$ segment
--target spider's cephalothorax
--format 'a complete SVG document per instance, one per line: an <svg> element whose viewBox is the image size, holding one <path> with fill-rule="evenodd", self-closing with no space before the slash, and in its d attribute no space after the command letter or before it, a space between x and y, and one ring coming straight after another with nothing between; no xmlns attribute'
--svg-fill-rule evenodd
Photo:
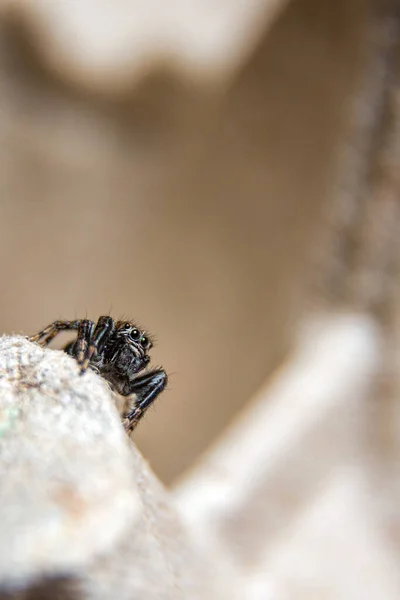
<svg viewBox="0 0 400 600"><path fill-rule="evenodd" d="M167 373L161 369L151 370L139 375L147 366L150 360L148 352L152 346L150 338L133 323L128 321L115 321L109 316L103 316L98 319L96 326L92 321L85 319L70 321L56 321L29 339L42 345L48 345L60 331L77 330L77 338L65 346L64 351L75 358L80 366L82 374L89 367L95 370L110 383L117 392L123 396L134 396L130 409L123 417L124 426L129 432L133 429L146 410L167 385Z"/></svg>

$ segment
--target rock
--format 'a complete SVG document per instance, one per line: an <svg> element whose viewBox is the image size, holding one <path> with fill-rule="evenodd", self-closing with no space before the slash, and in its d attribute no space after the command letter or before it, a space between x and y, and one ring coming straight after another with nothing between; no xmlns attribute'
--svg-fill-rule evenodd
<svg viewBox="0 0 400 600"><path fill-rule="evenodd" d="M113 397L106 382L90 370L81 377L76 361L60 351L46 350L20 336L0 338L0 590L20 598L18 590L29 590L34 597L68 590L69 597L102 599L142 597L151 598L194 598L213 597L213 576L208 564L191 546L165 491L146 466L142 458L123 430Z"/></svg>
<svg viewBox="0 0 400 600"><path fill-rule="evenodd" d="M119 417L106 384L91 371L81 377L76 362L59 351L45 351L21 337L3 337L0 342L0 476L1 485L0 520L3 529L0 538L0 581L5 582L20 582L45 574L81 568L96 554L107 551L132 521L138 501L134 482L131 475L132 458L126 437L120 426Z"/></svg>

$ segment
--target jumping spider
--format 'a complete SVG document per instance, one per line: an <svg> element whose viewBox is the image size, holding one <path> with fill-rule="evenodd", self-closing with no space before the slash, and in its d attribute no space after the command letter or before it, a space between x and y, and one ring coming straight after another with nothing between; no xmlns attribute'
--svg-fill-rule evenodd
<svg viewBox="0 0 400 600"><path fill-rule="evenodd" d="M119 394L126 397L134 394L135 398L130 409L122 418L124 426L128 432L132 431L147 409L167 385L167 373L162 369L156 369L138 375L148 364L150 360L148 353L152 346L150 338L130 321L115 321L109 316L101 316L98 320L96 325L92 321L85 319L70 321L61 320L55 321L47 327L29 339L44 346L48 345L61 331L77 330L77 339L69 343L64 347L64 351L75 358L83 373L90 367L106 379Z"/></svg>

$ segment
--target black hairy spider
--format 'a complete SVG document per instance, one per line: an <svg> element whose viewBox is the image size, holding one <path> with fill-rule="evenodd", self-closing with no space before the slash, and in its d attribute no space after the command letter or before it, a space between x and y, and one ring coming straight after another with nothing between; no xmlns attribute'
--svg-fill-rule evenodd
<svg viewBox="0 0 400 600"><path fill-rule="evenodd" d="M132 322L128 321L115 321L109 316L101 316L95 325L93 321L82 319L71 321L57 320L28 340L47 346L61 331L77 330L77 339L69 343L64 347L64 351L76 359L83 374L89 366L108 381L117 392L123 396L136 395L130 409L122 418L126 431L132 431L146 410L164 389L167 383L167 373L162 369L156 369L138 375L151 362L148 352L152 346L151 339Z"/></svg>

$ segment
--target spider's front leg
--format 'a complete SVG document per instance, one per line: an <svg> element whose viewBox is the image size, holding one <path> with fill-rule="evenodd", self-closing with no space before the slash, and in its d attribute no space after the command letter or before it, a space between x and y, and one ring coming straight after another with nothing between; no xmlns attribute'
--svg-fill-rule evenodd
<svg viewBox="0 0 400 600"><path fill-rule="evenodd" d="M101 316L98 320L92 336L91 330L90 332L90 341L88 341L80 347L80 352L76 356L78 364L81 366L81 373L84 373L87 369L92 359L96 358L103 351L104 347L115 328L113 319L109 316ZM86 333L86 339L87 337L87 331Z"/></svg>
<svg viewBox="0 0 400 600"><path fill-rule="evenodd" d="M93 322L86 319L82 319L79 323L76 340L69 343L64 347L64 352L75 358L78 364L82 364L91 340L93 331L95 326Z"/></svg>
<svg viewBox="0 0 400 600"><path fill-rule="evenodd" d="M52 323L44 329L39 332L35 335L28 338L29 341L36 342L42 345L48 345L61 331L78 330L81 320L70 321L64 320L59 320Z"/></svg>
<svg viewBox="0 0 400 600"><path fill-rule="evenodd" d="M125 429L129 432L132 431L144 414L146 410L166 387L168 379L166 372L162 369L158 369L146 373L132 380L129 388L128 395L134 394L136 397L132 407L122 418Z"/></svg>

